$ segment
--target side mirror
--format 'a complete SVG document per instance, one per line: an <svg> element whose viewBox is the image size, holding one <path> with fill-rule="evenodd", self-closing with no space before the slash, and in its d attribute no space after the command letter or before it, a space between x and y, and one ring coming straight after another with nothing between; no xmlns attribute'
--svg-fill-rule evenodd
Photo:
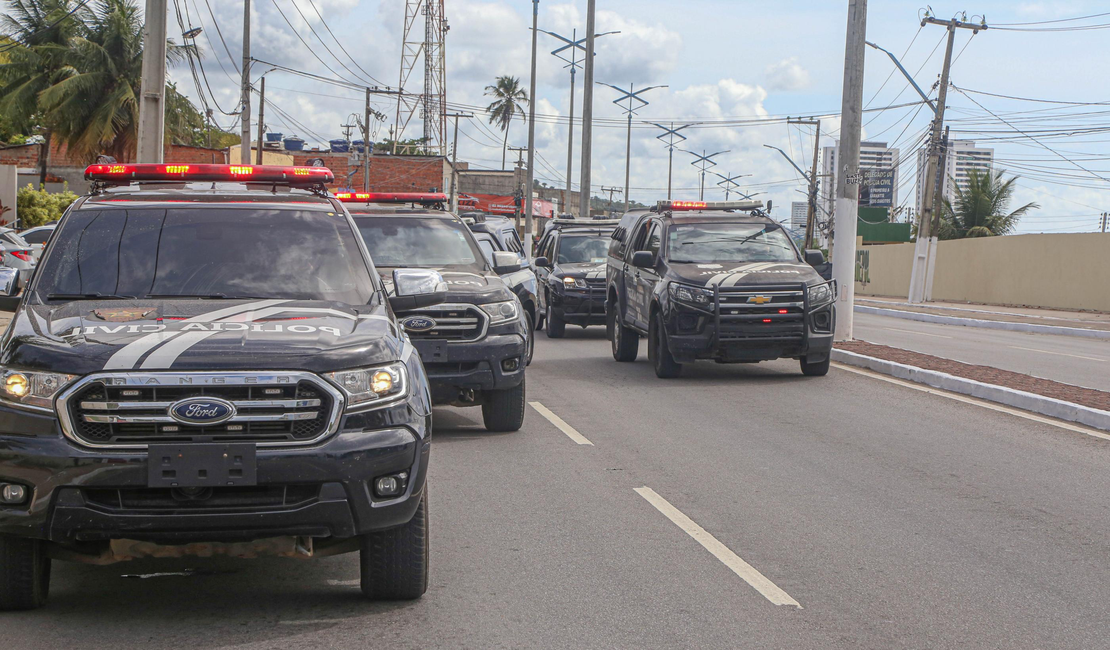
<svg viewBox="0 0 1110 650"><path fill-rule="evenodd" d="M549 268L552 266L549 259L544 256L538 256L534 261L535 266L539 268Z"/></svg>
<svg viewBox="0 0 1110 650"><path fill-rule="evenodd" d="M824 253L820 250L807 249L805 252L805 259L806 263L814 267L825 264L826 260Z"/></svg>
<svg viewBox="0 0 1110 650"><path fill-rule="evenodd" d="M637 268L650 269L655 267L655 255L649 251L637 251L633 254L632 261L632 265Z"/></svg>
<svg viewBox="0 0 1110 650"><path fill-rule="evenodd" d="M395 295L389 298L390 305L396 311L409 311L432 306L443 303L447 296L447 285L438 271L419 269L396 269L393 273L393 279Z"/></svg>
<svg viewBox="0 0 1110 650"><path fill-rule="evenodd" d="M15 312L21 299L18 295L20 287L19 278L20 272L14 268L2 267L0 270L0 312Z"/></svg>
<svg viewBox="0 0 1110 650"><path fill-rule="evenodd" d="M505 251L495 251L493 254L493 269L496 274L503 275L516 272L522 269L520 256L516 253Z"/></svg>

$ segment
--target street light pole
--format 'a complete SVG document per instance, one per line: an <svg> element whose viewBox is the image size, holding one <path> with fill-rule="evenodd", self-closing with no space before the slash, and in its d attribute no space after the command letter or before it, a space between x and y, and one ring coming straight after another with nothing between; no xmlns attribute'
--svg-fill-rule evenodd
<svg viewBox="0 0 1110 650"><path fill-rule="evenodd" d="M143 33L146 54L143 58L141 71L142 77L136 154L139 163L162 163L164 158L164 139L166 64L167 0L147 0L145 7L145 21Z"/></svg>
<svg viewBox="0 0 1110 650"><path fill-rule="evenodd" d="M588 218L590 214L590 205L592 162L592 126L593 106L594 58L596 16L596 0L587 0L587 18L586 53L584 71L583 126L582 146L581 151L582 161L580 167L581 171L580 190L580 218Z"/></svg>
<svg viewBox="0 0 1110 650"><path fill-rule="evenodd" d="M538 13L539 0L533 0L533 14L529 111L527 185L524 197L526 202L525 223L525 236L523 240L530 255L534 236L533 218L534 214L534 202L533 198L534 186L535 138L536 73L537 65Z"/></svg>
<svg viewBox="0 0 1110 650"><path fill-rule="evenodd" d="M679 143L688 139L678 132L694 125L688 124L682 125L676 128L672 121L669 127L656 123L650 123L665 132L656 138L662 141L664 137L669 139L667 143L669 153L668 170L668 187L667 200L670 201L672 197L673 165L673 155L676 143L675 138L680 138Z"/></svg>
<svg viewBox="0 0 1110 650"><path fill-rule="evenodd" d="M242 104L241 125L240 163L248 166L251 162L251 139L250 124L251 120L250 105L250 69L251 65L250 46L250 0L244 0L243 56L242 67L241 102Z"/></svg>
<svg viewBox="0 0 1110 650"><path fill-rule="evenodd" d="M634 84L630 84L629 90L625 92L622 88L606 83L601 84L619 91L623 95L612 102L627 112L628 119L626 149L626 174L624 195L625 201L624 212L628 211L630 203L629 193L630 185L631 138L632 118L636 111L648 105L648 101L639 96L653 89L668 87L664 85L651 86L638 91L634 90ZM625 100L629 101L627 108L621 105ZM638 106L633 102L639 102Z"/></svg>

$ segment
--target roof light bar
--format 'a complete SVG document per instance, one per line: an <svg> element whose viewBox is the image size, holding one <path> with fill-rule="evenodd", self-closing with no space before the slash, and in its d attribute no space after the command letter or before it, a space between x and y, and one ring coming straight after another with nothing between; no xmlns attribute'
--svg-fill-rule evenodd
<svg viewBox="0 0 1110 650"><path fill-rule="evenodd" d="M330 169L323 167L308 167L256 165L181 164L93 164L85 169L85 179L105 183L126 185L134 182L151 181L249 182L271 183L296 187L310 187L334 182L334 175Z"/></svg>
<svg viewBox="0 0 1110 650"><path fill-rule="evenodd" d="M440 204L448 202L448 196L444 193L392 193L370 192L341 192L334 195L340 202L355 203L386 203L405 204L409 203L428 204Z"/></svg>
<svg viewBox="0 0 1110 650"><path fill-rule="evenodd" d="M692 211L715 210L732 210L749 211L763 208L764 205L762 201L750 201L731 201L715 202L693 201L660 201L657 205L657 211Z"/></svg>

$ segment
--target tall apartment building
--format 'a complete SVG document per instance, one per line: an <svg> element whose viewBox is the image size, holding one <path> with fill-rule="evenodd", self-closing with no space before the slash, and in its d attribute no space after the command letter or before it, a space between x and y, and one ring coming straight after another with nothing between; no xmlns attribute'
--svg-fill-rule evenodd
<svg viewBox="0 0 1110 650"><path fill-rule="evenodd" d="M860 206L885 207L896 207L898 203L898 177L899 149L888 147L886 142L872 142L866 141L860 143L860 156L859 173L863 181L861 188ZM824 208L821 219L832 218L835 212L835 202L837 179L840 170L838 165L840 140L836 140L834 146L823 147L821 151L821 173L819 199L819 205Z"/></svg>
<svg viewBox="0 0 1110 650"><path fill-rule="evenodd" d="M950 140L944 166L943 174L939 180L941 184L941 196L951 201L955 201L955 188L967 189L969 170L989 171L993 169L994 148L975 147L975 140ZM919 215L922 209L927 158L926 152L923 147L918 153L916 192L917 192L916 204ZM951 184L954 179L955 185Z"/></svg>

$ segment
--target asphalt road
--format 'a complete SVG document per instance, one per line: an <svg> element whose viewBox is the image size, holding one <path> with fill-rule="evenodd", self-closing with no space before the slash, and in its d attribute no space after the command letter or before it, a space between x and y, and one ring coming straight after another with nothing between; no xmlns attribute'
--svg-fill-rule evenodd
<svg viewBox="0 0 1110 650"><path fill-rule="evenodd" d="M927 323L877 315L856 313L854 321L854 337L868 342L892 346L972 364L985 365L1094 389L1110 391L1110 340L1027 333Z"/></svg>
<svg viewBox="0 0 1110 650"><path fill-rule="evenodd" d="M616 364L599 329L568 328L568 340L540 340L529 376L529 396L565 424L570 436L531 407L524 431L502 435L487 434L475 410L438 410L431 476L432 586L421 602L369 604L358 597L356 558L242 561L190 559L93 567L56 563L50 606L41 611L2 616L0 638L8 648L556 648L1104 648L1110 646L1110 442L836 368L825 378L802 378L794 361L744 366L697 365L682 380L656 380L647 362ZM189 573L132 579L124 575Z"/></svg>

